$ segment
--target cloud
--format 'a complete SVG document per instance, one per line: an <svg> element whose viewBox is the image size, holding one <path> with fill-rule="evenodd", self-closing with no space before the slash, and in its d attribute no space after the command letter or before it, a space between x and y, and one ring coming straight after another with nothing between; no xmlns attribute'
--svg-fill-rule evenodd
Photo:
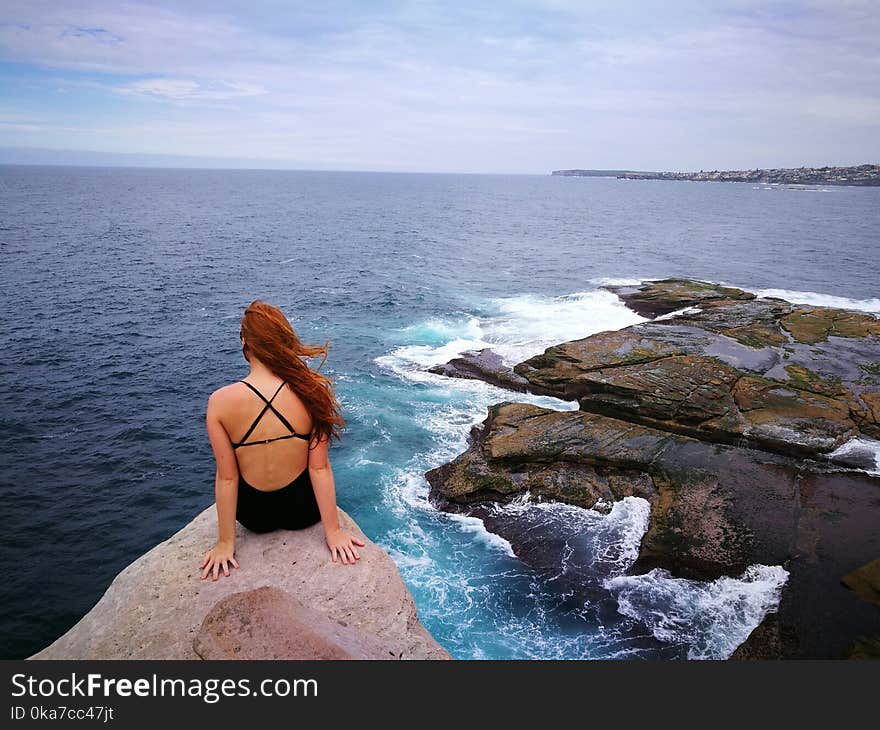
<svg viewBox="0 0 880 730"><path fill-rule="evenodd" d="M145 97L178 102L210 100L222 100L258 96L268 93L263 87L251 83L215 81L203 82L190 79L156 78L135 81L125 85L115 87L115 91L120 94Z"/></svg>
<svg viewBox="0 0 880 730"><path fill-rule="evenodd" d="M89 1L76 3L34 1L29 3L5 4L0 8L0 57L8 61L111 74L191 74L192 70L205 71L210 63L224 64L231 58L246 58L254 52L252 44L259 39L220 16L179 12L139 3Z"/></svg>

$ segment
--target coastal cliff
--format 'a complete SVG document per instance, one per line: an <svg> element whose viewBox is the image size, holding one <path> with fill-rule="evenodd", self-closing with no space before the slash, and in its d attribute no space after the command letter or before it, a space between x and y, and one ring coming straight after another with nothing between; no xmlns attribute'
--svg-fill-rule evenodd
<svg viewBox="0 0 880 730"><path fill-rule="evenodd" d="M123 570L88 614L56 641L30 659L451 659L420 623L414 603L391 557L365 536L349 516L340 510L340 525L365 541L356 566L331 562L319 524L304 530L255 534L236 524L236 557L241 567L215 581L200 579L199 559L216 540L216 511L213 504L168 540L162 542Z"/></svg>
<svg viewBox="0 0 880 730"><path fill-rule="evenodd" d="M862 312L803 306L737 289L681 278L610 288L634 311L653 320L557 345L509 369L488 350L467 353L431 371L453 377L478 378L508 389L578 402L578 411L557 411L511 400L492 405L484 422L472 430L469 449L451 461L427 472L433 502L440 508L481 517L487 528L508 540L519 557L534 566L560 562L551 540L536 540L519 512L494 508L523 498L600 509L636 496L651 504L648 525L628 574L641 576L657 568L688 580L713 581L776 565L787 573L780 600L732 656L742 658L832 658L876 656L880 642L880 480L876 463L880 421L880 319ZM577 561L561 556L566 570Z"/></svg>

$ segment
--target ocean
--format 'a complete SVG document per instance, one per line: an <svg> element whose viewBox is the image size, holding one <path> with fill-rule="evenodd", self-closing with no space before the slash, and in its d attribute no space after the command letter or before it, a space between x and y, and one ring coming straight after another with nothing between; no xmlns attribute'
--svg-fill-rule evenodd
<svg viewBox="0 0 880 730"><path fill-rule="evenodd" d="M782 566L752 566L744 575L707 583L679 580L659 570L638 578L626 575L648 521L648 502L632 497L600 511L519 501L506 507L538 525L537 534L577 545L592 558L579 572L590 589L576 592L556 574L525 565L477 519L446 514L431 506L423 473L465 450L467 434L493 401L522 400L568 410L573 404L430 374L424 368L476 347L493 346L511 365L553 344L642 321L601 284L671 276L702 278L796 301L880 312L880 189L620 180L608 178L0 166L0 242L3 326L0 533L5 579L0 587L0 657L24 658L52 642L92 608L119 570L185 525L213 501L213 459L203 423L209 392L248 373L237 338L240 315L257 297L281 307L304 342L331 343L324 371L333 377L349 426L331 455L339 503L395 561L414 597L423 624L456 658L724 658L777 603L786 575Z"/></svg>

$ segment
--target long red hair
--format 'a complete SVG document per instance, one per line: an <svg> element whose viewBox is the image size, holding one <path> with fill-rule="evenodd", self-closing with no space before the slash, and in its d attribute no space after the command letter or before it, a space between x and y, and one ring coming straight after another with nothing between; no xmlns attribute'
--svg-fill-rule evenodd
<svg viewBox="0 0 880 730"><path fill-rule="evenodd" d="M279 309L260 300L255 300L246 309L242 319L240 334L244 341L243 353L246 360L252 354L289 385L303 402L312 417L313 425L313 439L325 436L338 439L346 423L335 395L331 379L310 368L303 358L324 355L318 369L326 363L329 340L322 346L305 344L301 342L287 319Z"/></svg>

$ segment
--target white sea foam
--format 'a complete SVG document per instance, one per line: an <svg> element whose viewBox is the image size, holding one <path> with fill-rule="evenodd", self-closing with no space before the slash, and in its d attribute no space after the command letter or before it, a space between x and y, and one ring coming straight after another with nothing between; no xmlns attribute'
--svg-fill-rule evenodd
<svg viewBox="0 0 880 730"><path fill-rule="evenodd" d="M462 338L478 341L482 335L479 318L466 315L458 317L432 317L425 320L405 327L400 331L405 334L405 338L408 342L431 344Z"/></svg>
<svg viewBox="0 0 880 730"><path fill-rule="evenodd" d="M406 345L396 349L390 354L394 357L426 368L432 365L442 364L466 351L481 349L490 345L487 341L476 339L471 339L457 338L439 345ZM387 355L380 360L376 360L381 362L389 360Z"/></svg>
<svg viewBox="0 0 880 730"><path fill-rule="evenodd" d="M599 277L599 278L588 279L589 283L599 286L619 286L623 287L632 286L637 286L648 281L656 280L656 277L630 278Z"/></svg>
<svg viewBox="0 0 880 730"><path fill-rule="evenodd" d="M642 498L630 496L612 503L609 510L606 504L601 504L598 508L586 509L559 502L533 502L527 493L505 505L498 505L495 510L512 515L526 516L532 523L551 522L555 532L564 533L580 540L588 540L598 568L605 572L616 574L622 573L629 569L638 557L641 540L647 529L650 512L650 503Z"/></svg>
<svg viewBox="0 0 880 730"><path fill-rule="evenodd" d="M880 313L880 299L876 298L862 299L855 299L813 292L808 292L780 289L766 289L755 292L759 297L772 297L781 298L793 303L834 308L857 310L873 313Z"/></svg>
<svg viewBox="0 0 880 730"><path fill-rule="evenodd" d="M568 563L577 550L572 541L584 542L581 548L593 555L592 569L606 576L602 583L617 599L620 613L646 625L656 639L669 643L687 645L689 658L727 658L769 612L776 610L788 573L780 566L753 565L739 578L723 577L711 582L692 581L673 577L669 572L658 568L644 575L625 576L638 557L641 541L648 528L651 505L646 499L627 497L612 504L609 512L603 504L599 509L584 509L556 502L532 502L525 497L495 509L511 516L522 515L535 527L549 523L555 536L565 536L567 544L561 555L560 574L568 572ZM583 565L574 565L574 571L583 570Z"/></svg>
<svg viewBox="0 0 880 730"><path fill-rule="evenodd" d="M615 294L604 290L594 290L553 297L548 297L529 294L491 300L498 314L480 319L484 338L509 366L542 352L548 347L565 341L583 338L602 331L619 329L645 320L625 306Z"/></svg>
<svg viewBox="0 0 880 730"><path fill-rule="evenodd" d="M849 440L835 450L827 455L829 459L833 460L837 457L843 457L847 456L854 457L864 456L866 461L873 459L874 467L860 470L872 475L880 476L880 441L863 437L858 437Z"/></svg>
<svg viewBox="0 0 880 730"><path fill-rule="evenodd" d="M665 642L689 645L688 659L727 659L767 614L776 610L789 573L780 566L751 565L739 578L723 577L708 583L672 577L669 572L659 568L642 575L612 577L604 584L616 595L621 613L645 623L657 639Z"/></svg>
<svg viewBox="0 0 880 730"><path fill-rule="evenodd" d="M490 348L501 356L503 362L510 366L542 352L551 345L570 340L583 338L602 331L619 329L645 320L625 306L613 293L602 290L594 290L553 297L530 294L490 299L487 303L488 314L482 316L466 313L459 316L433 317L400 330L404 344L377 358L376 363L408 379L429 383L448 383L449 378L425 372L431 365L442 364L466 351Z"/></svg>
<svg viewBox="0 0 880 730"><path fill-rule="evenodd" d="M490 547L499 549L511 557L515 557L514 551L509 541L498 535L487 530L482 520L476 517L455 513L448 513L448 517L451 522L457 525L461 531L472 535L479 541Z"/></svg>
<svg viewBox="0 0 880 730"><path fill-rule="evenodd" d="M672 319L680 315L698 313L703 310L697 307L690 306L655 317L653 321L658 321Z"/></svg>
<svg viewBox="0 0 880 730"><path fill-rule="evenodd" d="M420 568L430 568L433 564L432 558L428 554L414 555L389 547L384 548L393 559L398 568L402 570Z"/></svg>

